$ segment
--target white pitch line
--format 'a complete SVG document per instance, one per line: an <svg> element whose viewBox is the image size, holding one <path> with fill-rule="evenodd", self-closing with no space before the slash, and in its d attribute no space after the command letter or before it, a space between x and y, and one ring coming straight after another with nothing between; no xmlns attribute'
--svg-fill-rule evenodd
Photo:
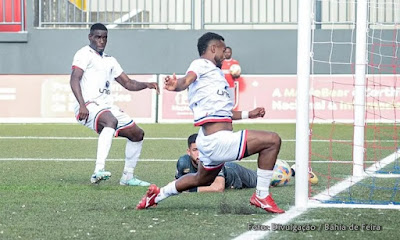
<svg viewBox="0 0 400 240"><path fill-rule="evenodd" d="M97 137L69 137L61 136L57 137L45 136L0 136L0 139L18 139L25 140L23 139L34 140L96 140L99 138ZM187 138L177 137L146 137L145 140L171 140L178 141L187 140ZM336 140L332 141L328 140L322 140L314 139L316 140L312 140L312 142L327 142L344 143L348 143L353 141L351 140ZM395 140L368 140L365 142L398 142ZM282 139L283 142L295 142L295 139ZM117 138L115 139L121 140L125 140L125 138Z"/></svg>
<svg viewBox="0 0 400 240"><path fill-rule="evenodd" d="M80 161L84 162L88 161L93 162L91 161L96 161L96 159L86 158L67 159L65 158L0 158L0 161L67 161L65 162L72 161L70 162ZM178 160L176 159L141 159L138 161L147 162L175 162ZM126 160L122 159L107 159L107 161L115 162L124 161Z"/></svg>
<svg viewBox="0 0 400 240"><path fill-rule="evenodd" d="M363 180L368 177L370 177L366 174L363 175L358 177L354 176L349 177L346 179L338 183L326 190L313 197L315 199L319 201L326 201L330 199L334 196L338 194L348 188ZM378 171L396 160L399 156L399 152L394 152L392 154L377 162L365 170L365 172L370 173L376 171Z"/></svg>
<svg viewBox="0 0 400 240"><path fill-rule="evenodd" d="M57 161L74 162L78 162L80 161L85 162L89 162L96 161L96 159L88 158L19 158L13 157L15 158L0 158L0 161ZM174 159L139 159L140 162L177 162L178 158ZM116 162L125 161L125 159L107 159L106 161ZM242 160L242 162L254 162L258 161L255 159L251 159L253 160ZM294 160L287 160L287 162L291 162L290 161L294 162Z"/></svg>
<svg viewBox="0 0 400 240"><path fill-rule="evenodd" d="M369 176L365 174L365 175L358 177L350 177L336 184L330 188L312 198L317 200L309 200L308 206L309 208L322 207L333 207L337 208L344 207L350 207L346 204L324 204L319 201L327 200ZM283 214L277 216L273 218L268 221L261 224L261 225L270 226L270 230L272 224L285 224L289 222L294 219L308 210L308 208L300 208L292 207ZM275 231L255 231L250 229L246 232L233 239L236 240L240 240L257 239L266 238L270 233ZM400 152L395 152L390 155L379 161L370 167L366 169L366 172L376 171L395 161L398 157ZM359 204L358 208L381 208L368 204ZM392 209L399 209L399 206L387 205L378 205L385 209L385 208ZM351 204L351 208L352 207L358 204Z"/></svg>
<svg viewBox="0 0 400 240"><path fill-rule="evenodd" d="M98 140L98 137L49 137L45 136L41 137L35 136L0 136L0 139L17 139L22 140L26 139L31 140ZM187 140L187 138L177 138L169 137L155 138L147 137L149 138L145 138L145 140L177 140L175 141ZM122 140L127 140L124 138L117 138L115 139Z"/></svg>
<svg viewBox="0 0 400 240"><path fill-rule="evenodd" d="M63 161L67 162L70 161L72 162L77 161L95 161L95 159L87 158L23 158L14 157L10 158L0 158L0 161ZM147 162L175 162L179 159L141 159L138 161ZM327 163L340 164L350 164L353 162L351 161L334 161L336 162L328 161L314 161L313 164L323 164ZM255 159L245 159L240 161L240 162L244 163L249 162L257 162L257 160ZM107 161L126 161L123 159L107 159ZM279 159L285 161L289 163L294 163L295 161L296 160L291 160ZM366 161L366 163L376 163L373 161Z"/></svg>
<svg viewBox="0 0 400 240"><path fill-rule="evenodd" d="M85 162L89 162L96 161L96 159L88 158L17 158L13 157L15 158L0 158L0 161L57 161L74 162L78 162L80 161ZM178 158L176 159L141 159L138 161L143 162L177 162ZM126 160L122 159L107 159L107 161L115 162L124 161ZM254 159L250 160L251 159L247 160L242 160L242 162L255 162L258 160ZM294 162L294 160L285 160L288 162Z"/></svg>

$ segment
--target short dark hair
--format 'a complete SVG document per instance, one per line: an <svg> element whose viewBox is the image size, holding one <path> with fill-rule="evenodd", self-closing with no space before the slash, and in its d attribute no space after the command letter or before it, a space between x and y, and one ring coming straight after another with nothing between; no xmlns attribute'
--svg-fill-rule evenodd
<svg viewBox="0 0 400 240"><path fill-rule="evenodd" d="M218 34L212 32L208 32L204 34L198 39L197 49L198 48L199 55L202 56L205 52L207 48L210 41L215 40L219 40L224 41L224 38Z"/></svg>
<svg viewBox="0 0 400 240"><path fill-rule="evenodd" d="M92 25L90 29L90 34L93 34L95 30L101 30L108 31L108 30L104 24L100 23L96 23Z"/></svg>
<svg viewBox="0 0 400 240"><path fill-rule="evenodd" d="M189 136L188 139L188 148L190 148L191 144L196 142L196 137L197 139L198 134L193 134Z"/></svg>
<svg viewBox="0 0 400 240"><path fill-rule="evenodd" d="M227 45L226 49L230 49L232 52L232 48L228 46Z"/></svg>

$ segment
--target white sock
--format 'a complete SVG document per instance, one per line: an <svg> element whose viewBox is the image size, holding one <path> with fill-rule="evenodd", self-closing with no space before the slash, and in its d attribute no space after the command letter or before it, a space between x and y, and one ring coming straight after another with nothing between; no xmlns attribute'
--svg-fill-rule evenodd
<svg viewBox="0 0 400 240"><path fill-rule="evenodd" d="M268 196L269 194L269 190L271 179L273 174L273 170L266 170L258 168L257 169L257 178L256 193L257 197L262 198L264 198Z"/></svg>
<svg viewBox="0 0 400 240"><path fill-rule="evenodd" d="M124 168L123 175L122 177L126 179L123 180L129 180L133 178L133 176L134 170L137 164L142 148L143 140L138 142L133 142L129 140L127 140L125 152L126 157L125 160L125 164Z"/></svg>
<svg viewBox="0 0 400 240"><path fill-rule="evenodd" d="M155 203L157 203L161 201L170 196L179 194L180 193L176 190L175 181L173 181L168 184L160 189L160 193L158 195L155 199Z"/></svg>
<svg viewBox="0 0 400 240"><path fill-rule="evenodd" d="M126 181L127 181L133 178L134 168L131 168L129 169L125 167L122 175L122 179Z"/></svg>
<svg viewBox="0 0 400 240"><path fill-rule="evenodd" d="M97 156L96 164L94 173L95 172L99 172L97 171L104 169L105 165L105 161L108 156L110 148L111 148L113 138L115 133L115 129L108 127L104 127L100 134L98 139Z"/></svg>

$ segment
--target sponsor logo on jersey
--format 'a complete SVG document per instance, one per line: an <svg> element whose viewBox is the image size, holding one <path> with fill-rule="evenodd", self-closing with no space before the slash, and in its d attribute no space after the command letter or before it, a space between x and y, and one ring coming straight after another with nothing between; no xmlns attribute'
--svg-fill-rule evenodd
<svg viewBox="0 0 400 240"><path fill-rule="evenodd" d="M217 92L217 94L221 96L225 96L229 98L230 98L229 92L225 90L218 89Z"/></svg>
<svg viewBox="0 0 400 240"><path fill-rule="evenodd" d="M110 85L110 82L108 81L106 81L105 88L101 89L102 88L99 88L99 92L102 93L106 93L104 94L110 95L111 93L112 92L108 89Z"/></svg>

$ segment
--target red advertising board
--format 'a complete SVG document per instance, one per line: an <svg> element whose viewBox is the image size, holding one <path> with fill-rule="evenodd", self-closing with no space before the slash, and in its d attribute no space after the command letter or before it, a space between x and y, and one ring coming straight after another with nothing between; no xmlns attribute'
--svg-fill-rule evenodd
<svg viewBox="0 0 400 240"><path fill-rule="evenodd" d="M0 110L0 122L76 122L74 115L74 108L75 98L71 90L69 83L70 75L0 75ZM156 108L156 94L154 90L144 90L136 92L132 92L125 90L120 84L114 83L112 88L114 99L114 103L131 116L136 122L155 122ZM136 75L131 77L140 81L157 81L156 75Z"/></svg>
<svg viewBox="0 0 400 240"><path fill-rule="evenodd" d="M0 122L76 122L74 117L73 108L75 100L69 85L69 75L0 75ZM294 123L296 118L297 79L295 75L245 75L242 82L240 82L235 95L237 110L251 110L257 107L263 107L267 110L265 117L261 119L248 119L241 122L260 122L281 123L285 122ZM156 110L158 105L158 122L165 123L193 122L193 115L188 106L188 98L187 91L171 92L162 89L162 80L164 76L160 75L160 83L161 93L157 101L155 90L145 90L137 92L129 92L118 84L113 84L112 89L116 104L138 122L156 122ZM321 75L311 77L310 92L310 118L315 122L328 122L333 120L340 122L353 122L354 80L352 75ZM394 121L400 114L400 87L395 86L399 78L395 75L367 76L366 95L366 115L367 121L372 119L382 122ZM140 81L157 81L157 75L136 75L131 77Z"/></svg>
<svg viewBox="0 0 400 240"><path fill-rule="evenodd" d="M158 121L162 123L172 123L189 122L193 122L193 116L192 112L189 107L188 99L187 90L179 92L173 92L162 90L160 93L159 100L158 117ZM163 80L166 75L159 75L159 83L162 84ZM160 85L160 88L163 89L163 86ZM177 78L182 77L177 75Z"/></svg>
<svg viewBox="0 0 400 240"><path fill-rule="evenodd" d="M288 122L294 123L296 119L297 76L293 75L245 75L236 92L236 100L237 110L250 110L256 107L264 107L267 113L263 119L247 120L243 122L271 122L275 123ZM352 122L354 108L353 104L354 88L354 81L352 75L322 75L320 76L312 76L310 87L310 119L313 117L315 122L334 121ZM395 114L400 117L399 106L400 86L396 87L397 76L389 75L382 75L380 76L368 76L366 91L366 105L367 109L366 114L367 120L376 119L379 110L380 121L395 119ZM159 118L159 122L193 122L192 115L188 106L187 91L177 92L164 92L160 97Z"/></svg>

